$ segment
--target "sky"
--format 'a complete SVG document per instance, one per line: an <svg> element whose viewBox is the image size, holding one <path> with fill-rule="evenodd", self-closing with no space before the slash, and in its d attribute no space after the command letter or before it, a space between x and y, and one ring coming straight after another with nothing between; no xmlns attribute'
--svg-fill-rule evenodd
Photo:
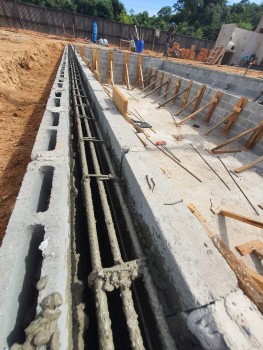
<svg viewBox="0 0 263 350"><path fill-rule="evenodd" d="M157 13L162 7L167 6L171 6L171 8L176 1L177 0L120 0L124 5L126 10L128 13L132 9L137 13L145 11L149 11L148 12L150 16L157 15ZM238 0L228 0L228 4L232 5L230 4L241 2ZM249 2L254 2L258 4L259 4L263 1L261 0L252 0Z"/></svg>

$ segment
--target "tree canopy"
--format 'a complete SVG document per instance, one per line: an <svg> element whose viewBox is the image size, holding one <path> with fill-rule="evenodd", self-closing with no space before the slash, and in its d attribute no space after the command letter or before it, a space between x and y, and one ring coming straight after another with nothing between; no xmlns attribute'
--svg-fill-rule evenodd
<svg viewBox="0 0 263 350"><path fill-rule="evenodd" d="M177 0L173 6L165 6L160 9L156 15L150 16L147 10L136 14L134 9L126 9L121 1L117 0L21 0L41 6L51 7L59 9L107 19L129 24L136 24L142 27L155 28L167 30L171 21L176 23L177 29L177 33L207 39L215 40L222 25L229 23L236 23L238 27L249 30L254 30L263 14L263 1L258 5L252 1L246 0L242 0L238 3L232 5L228 5L226 0Z"/></svg>

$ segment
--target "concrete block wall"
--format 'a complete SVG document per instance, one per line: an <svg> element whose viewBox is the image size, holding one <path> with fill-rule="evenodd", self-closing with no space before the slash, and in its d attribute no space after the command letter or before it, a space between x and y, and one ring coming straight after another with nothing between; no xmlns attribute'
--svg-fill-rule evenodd
<svg viewBox="0 0 263 350"><path fill-rule="evenodd" d="M240 96L245 96L251 99L258 97L263 89L263 80L258 78L253 78L245 76L234 74L228 74L224 72L216 71L203 67L197 67L192 65L167 61L163 61L163 70L177 75L186 78L191 79L197 82L204 83L214 88L218 89Z"/></svg>
<svg viewBox="0 0 263 350"><path fill-rule="evenodd" d="M263 318L251 301L240 291L235 275L209 239L201 224L190 213L183 203L173 207L164 206L163 203L176 201L179 197L174 188L160 170L156 162L151 156L140 144L130 127L114 107L106 109L99 106L109 106L109 99L106 93L95 85L95 78L78 56L79 66L83 68L83 74L86 84L87 92L92 101L99 124L112 153L112 159L118 165L123 157L122 168L122 175L125 180L125 194L138 224L137 231L143 244L146 248L146 254L153 266L153 271L157 271L157 285L161 295L165 295L167 302L166 315L169 315L168 322L177 339L181 338L182 324L177 328L179 318L188 332L194 334L202 346L207 349L241 349L260 348L263 342L263 335L259 328L263 326ZM145 179L146 175L155 180L155 192L150 191ZM196 240L193 246L193 231Z"/></svg>
<svg viewBox="0 0 263 350"><path fill-rule="evenodd" d="M124 53L116 50L114 56L114 80L115 84L122 84L123 65L124 57ZM103 48L99 48L100 66L101 82L105 85L108 81L108 50L102 47ZM137 70L138 64L138 59L139 53L130 53L130 61L128 66L130 82L132 84L136 83ZM162 65L163 65L163 61L155 58L144 56L143 63L143 68L142 68L144 76L147 72L147 68L156 68L161 69ZM86 48L86 55L92 64L92 48Z"/></svg>
<svg viewBox="0 0 263 350"><path fill-rule="evenodd" d="M263 120L263 106L254 102L248 101L231 130L228 136L228 138L234 137L240 133L252 128L258 124ZM229 94L229 93L224 92L213 114L208 127L212 127L225 117L232 112L233 106L239 101L240 97ZM210 102L212 98L216 95L217 90L207 86L205 93L201 102L199 108ZM188 102L196 96L202 84L194 82L191 89L188 99ZM251 151L260 156L263 154L263 137L254 147ZM164 73L164 80L171 76L171 87L175 85L176 82L181 76L159 71L158 74ZM207 108L196 116L194 120L198 124L205 116L209 108ZM179 119L192 113L193 105L190 105L178 118ZM181 91L187 87L189 83L189 79L181 78L183 79L181 84L180 91ZM182 96L177 98L175 105L175 110L181 109ZM240 146L244 145L245 141L250 137L251 133L238 141ZM221 124L214 132L223 130L225 124ZM173 95L175 91L171 91L167 96L167 99ZM165 93L165 87L163 87L161 93Z"/></svg>
<svg viewBox="0 0 263 350"><path fill-rule="evenodd" d="M57 349L70 349L71 340L70 309L70 301L68 291L70 287L70 184L69 151L69 88L68 65L68 51L66 47L56 76L31 155L31 161L28 165L12 215L10 219L0 252L0 322L1 326L0 337L0 349L6 349L15 343L21 342L20 333L20 327L27 327L26 319L30 316L30 320L34 319L42 310L40 305L44 298L56 292L60 293L63 303L60 307L61 313L57 322L58 328L60 332L58 340ZM48 329L48 322L43 330L44 334Z"/></svg>

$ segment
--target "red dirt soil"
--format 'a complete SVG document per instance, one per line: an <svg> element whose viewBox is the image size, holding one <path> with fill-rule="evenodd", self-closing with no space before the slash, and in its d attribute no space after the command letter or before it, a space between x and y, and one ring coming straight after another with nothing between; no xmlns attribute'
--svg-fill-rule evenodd
<svg viewBox="0 0 263 350"><path fill-rule="evenodd" d="M17 31L0 28L0 58L1 62L0 71L0 128L1 132L0 143L0 244L3 237L20 188L25 171L30 159L30 155L43 114L61 56L64 45L63 43L43 35L25 31Z"/></svg>

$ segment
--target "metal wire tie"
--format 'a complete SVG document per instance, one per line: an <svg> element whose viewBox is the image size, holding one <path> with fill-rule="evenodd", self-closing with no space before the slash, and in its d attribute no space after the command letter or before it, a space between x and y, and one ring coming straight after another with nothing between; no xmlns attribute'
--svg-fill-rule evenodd
<svg viewBox="0 0 263 350"><path fill-rule="evenodd" d="M94 142L106 142L104 140L100 140L95 138L96 137L83 137L82 139L83 141Z"/></svg>
<svg viewBox="0 0 263 350"><path fill-rule="evenodd" d="M86 174L88 175L83 175L83 179L88 179L92 177L94 177L101 181L108 180L115 180L115 179L111 174L105 175L107 174Z"/></svg>

